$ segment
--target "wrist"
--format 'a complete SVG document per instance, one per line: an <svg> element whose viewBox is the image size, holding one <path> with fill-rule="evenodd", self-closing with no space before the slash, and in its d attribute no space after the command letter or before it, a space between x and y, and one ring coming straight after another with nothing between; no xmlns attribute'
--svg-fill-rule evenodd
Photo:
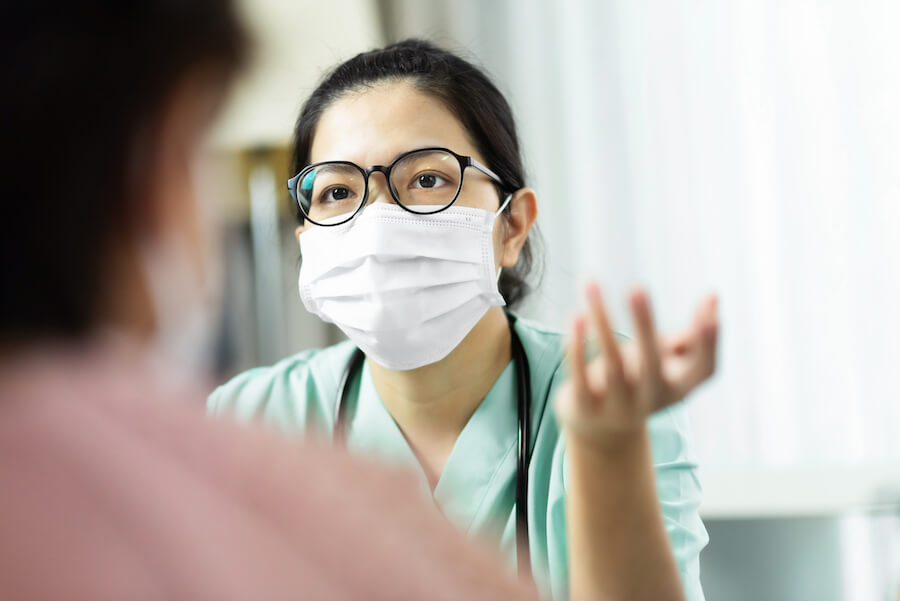
<svg viewBox="0 0 900 601"><path fill-rule="evenodd" d="M645 423L633 429L602 432L582 433L569 429L565 430L567 454L575 460L588 460L592 462L613 460L617 462L627 462L628 458L645 456L650 449L649 434Z"/></svg>

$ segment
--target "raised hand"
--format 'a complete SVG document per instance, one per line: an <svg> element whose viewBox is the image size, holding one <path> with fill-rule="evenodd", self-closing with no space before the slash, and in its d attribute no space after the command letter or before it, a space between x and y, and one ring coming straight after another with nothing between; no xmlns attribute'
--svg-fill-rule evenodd
<svg viewBox="0 0 900 601"><path fill-rule="evenodd" d="M586 289L590 318L600 345L601 355L589 361L585 358L585 342L588 319L581 314L574 319L569 344L569 378L559 390L556 401L557 416L570 437L575 437L585 442L599 442L642 430L650 415L681 400L714 373L718 332L717 299L712 294L701 302L692 324L682 332L666 337L657 337L647 294L642 290L636 290L630 296L629 302L635 325L636 340L621 345L617 342L598 286L592 282Z"/></svg>

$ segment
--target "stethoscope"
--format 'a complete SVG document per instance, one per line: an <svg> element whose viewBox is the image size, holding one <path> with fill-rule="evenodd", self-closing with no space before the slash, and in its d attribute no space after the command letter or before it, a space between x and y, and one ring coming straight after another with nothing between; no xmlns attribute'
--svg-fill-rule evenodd
<svg viewBox="0 0 900 601"><path fill-rule="evenodd" d="M511 336L511 353L516 366L517 386L518 440L516 495L517 567L520 577L531 574L527 512L528 470L531 457L530 432L530 408L531 394L529 364L523 346L514 326L516 317L507 313ZM343 440L349 384L362 368L365 355L358 347L348 362L340 381L335 408L335 422L334 439L339 442Z"/></svg>

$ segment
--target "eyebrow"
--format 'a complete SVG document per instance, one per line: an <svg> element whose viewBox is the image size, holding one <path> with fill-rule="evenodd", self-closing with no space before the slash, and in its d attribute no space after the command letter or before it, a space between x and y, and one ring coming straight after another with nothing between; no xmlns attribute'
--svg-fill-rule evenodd
<svg viewBox="0 0 900 601"><path fill-rule="evenodd" d="M381 164L385 166L389 165L398 159L402 155L414 151L429 148L433 148L437 147L444 148L452 148L452 146L445 143L432 141L421 144L410 145L406 150L402 150L396 153L391 159ZM360 162L344 158L332 158L315 161L311 161L304 168L310 165L318 163L334 161L345 161L354 163L364 168L372 167L369 165L364 165ZM456 149L452 149L460 154L466 155L466 152L459 153Z"/></svg>

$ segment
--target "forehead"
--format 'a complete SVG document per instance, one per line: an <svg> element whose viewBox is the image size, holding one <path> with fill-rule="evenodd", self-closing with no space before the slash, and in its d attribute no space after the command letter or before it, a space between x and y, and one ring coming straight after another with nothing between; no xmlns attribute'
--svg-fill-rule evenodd
<svg viewBox="0 0 900 601"><path fill-rule="evenodd" d="M345 94L326 109L320 118L312 144L310 158L312 163L330 160L348 160L365 167L377 164L386 165L401 153L418 148L435 146L448 148L460 154L472 156L482 160L468 134L454 114L440 101L433 96L419 90L410 82L388 82Z"/></svg>

